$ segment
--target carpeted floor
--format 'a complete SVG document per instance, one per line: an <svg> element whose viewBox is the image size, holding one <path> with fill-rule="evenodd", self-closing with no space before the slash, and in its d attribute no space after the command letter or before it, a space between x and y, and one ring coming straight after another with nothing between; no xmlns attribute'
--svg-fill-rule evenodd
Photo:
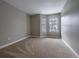
<svg viewBox="0 0 79 59"><path fill-rule="evenodd" d="M5 57L3 58L11 57L24 58L30 57L31 58L75 58L76 57L68 47L63 43L61 39L46 38L29 38L27 39L26 39L22 41L7 47L1 50L0 51L0 57Z"/></svg>

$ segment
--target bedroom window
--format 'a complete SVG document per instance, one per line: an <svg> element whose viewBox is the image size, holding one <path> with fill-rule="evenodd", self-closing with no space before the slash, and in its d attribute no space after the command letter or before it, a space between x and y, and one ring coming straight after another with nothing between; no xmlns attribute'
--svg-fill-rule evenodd
<svg viewBox="0 0 79 59"><path fill-rule="evenodd" d="M58 32L58 17L54 16L49 16L48 20L49 18L49 32Z"/></svg>

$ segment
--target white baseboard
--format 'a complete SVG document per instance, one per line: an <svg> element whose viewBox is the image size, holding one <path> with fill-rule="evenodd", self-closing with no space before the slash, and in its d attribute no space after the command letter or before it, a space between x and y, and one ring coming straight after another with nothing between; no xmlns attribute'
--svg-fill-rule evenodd
<svg viewBox="0 0 79 59"><path fill-rule="evenodd" d="M62 39L62 40L65 44L75 55L76 56L79 58L79 56L71 47L66 41Z"/></svg>
<svg viewBox="0 0 79 59"><path fill-rule="evenodd" d="M5 44L1 46L0 45L0 49L4 48L13 44L23 40L30 37L31 36L25 36L27 37L23 37L17 40L10 43Z"/></svg>

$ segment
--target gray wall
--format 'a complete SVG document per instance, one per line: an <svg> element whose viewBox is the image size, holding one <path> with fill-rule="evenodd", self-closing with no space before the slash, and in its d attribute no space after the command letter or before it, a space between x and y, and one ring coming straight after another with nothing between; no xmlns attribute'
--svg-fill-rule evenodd
<svg viewBox="0 0 79 59"><path fill-rule="evenodd" d="M31 18L30 17L31 25L31 34L33 37L36 36L40 36L40 15L32 15L30 16Z"/></svg>
<svg viewBox="0 0 79 59"><path fill-rule="evenodd" d="M29 19L27 15L25 14L27 13L25 13L10 5L2 1L0 1L0 46L1 46L8 43L18 40L18 39L23 37L27 35L25 34L29 34L30 33L29 29L30 29L28 25L28 20L29 22L28 18ZM28 28L28 29L27 30L27 28Z"/></svg>
<svg viewBox="0 0 79 59"><path fill-rule="evenodd" d="M62 39L66 41L79 55L79 0L68 0L62 12L62 28L61 26L62 34Z"/></svg>
<svg viewBox="0 0 79 59"><path fill-rule="evenodd" d="M31 29L30 25L31 27L30 19L30 15L26 15L26 26L27 24L26 29L27 30L26 34L29 35L31 34L31 30L30 27Z"/></svg>

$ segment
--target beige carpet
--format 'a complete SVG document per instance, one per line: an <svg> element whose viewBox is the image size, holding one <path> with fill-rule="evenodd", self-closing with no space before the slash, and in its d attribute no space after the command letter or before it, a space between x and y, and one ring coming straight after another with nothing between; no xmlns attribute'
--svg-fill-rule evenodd
<svg viewBox="0 0 79 59"><path fill-rule="evenodd" d="M75 58L76 57L68 47L63 43L61 39L57 39L47 38L30 38L26 39L13 45L7 47L1 50L0 50L0 57L7 57L5 58L10 57L24 58L30 57L31 58ZM1 54L2 53L3 51L3 54Z"/></svg>

